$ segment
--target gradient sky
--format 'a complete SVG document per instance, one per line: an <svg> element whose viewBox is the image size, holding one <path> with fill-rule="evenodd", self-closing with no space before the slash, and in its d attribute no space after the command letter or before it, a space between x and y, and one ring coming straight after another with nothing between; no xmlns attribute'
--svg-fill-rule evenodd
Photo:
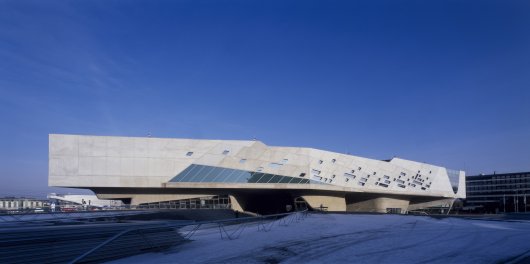
<svg viewBox="0 0 530 264"><path fill-rule="evenodd" d="M144 136L219 139L258 139L269 145L306 146L384 160L395 156L465 170L469 174L524 171L530 170L530 1L524 1L246 1L48 1L0 0L0 195L42 195L54 189L47 187L49 133L131 136Z"/></svg>

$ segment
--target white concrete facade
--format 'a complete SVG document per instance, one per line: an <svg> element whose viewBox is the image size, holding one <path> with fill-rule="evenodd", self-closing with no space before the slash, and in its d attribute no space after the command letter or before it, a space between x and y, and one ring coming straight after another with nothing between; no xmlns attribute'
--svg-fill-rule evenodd
<svg viewBox="0 0 530 264"><path fill-rule="evenodd" d="M219 190L242 189L296 189L303 196L303 190L335 192L344 197L351 193L388 195L401 200L411 200L406 197L422 197L428 199L465 198L465 176L463 171L454 171L438 166L396 158L386 161L377 160L310 148L268 146L259 141L208 140L158 138L62 135L52 134L49 138L49 186L88 188L98 193L97 189L151 189L159 189L176 194L181 190L185 190L203 194L200 190ZM194 164L253 172L257 172L310 180L310 184L218 182L175 182L175 177ZM105 197L113 197L110 192ZM346 208L343 204L337 208ZM455 194L453 188L459 189Z"/></svg>

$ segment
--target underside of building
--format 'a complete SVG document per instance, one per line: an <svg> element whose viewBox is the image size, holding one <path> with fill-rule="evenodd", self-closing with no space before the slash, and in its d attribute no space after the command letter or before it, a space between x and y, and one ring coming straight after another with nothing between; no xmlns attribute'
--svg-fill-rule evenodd
<svg viewBox="0 0 530 264"><path fill-rule="evenodd" d="M312 210L403 213L434 207L450 207L455 198L465 198L465 176L463 171L450 170L442 167L398 158L384 161L309 148L268 146L259 141L214 140L65 135L51 134L49 138L49 186L91 189L101 199L115 199L133 205L158 206L162 208L231 208L235 210L263 214L277 213L308 208Z"/></svg>

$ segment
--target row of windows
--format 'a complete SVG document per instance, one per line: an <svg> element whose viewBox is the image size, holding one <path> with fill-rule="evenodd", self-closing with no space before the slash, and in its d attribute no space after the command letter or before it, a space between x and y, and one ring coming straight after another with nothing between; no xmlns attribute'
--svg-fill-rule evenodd
<svg viewBox="0 0 530 264"><path fill-rule="evenodd" d="M467 191L467 196L469 197L473 197L483 195L511 195L519 193L530 193L530 189L520 189L516 190L500 190L480 191Z"/></svg>
<svg viewBox="0 0 530 264"><path fill-rule="evenodd" d="M194 198L178 200L165 201L149 203L145 203L139 204L138 208L148 208L171 209L224 209L231 208L230 200L227 195L220 195L222 196L217 196Z"/></svg>
<svg viewBox="0 0 530 264"><path fill-rule="evenodd" d="M518 179L526 180L530 180L530 174L516 174L512 175L494 176L484 178L480 176L470 176L466 177L466 183L476 183L489 182L493 181L496 182L500 182Z"/></svg>
<svg viewBox="0 0 530 264"><path fill-rule="evenodd" d="M496 180L490 180L478 182L474 181L470 182L465 182L470 186L478 186L485 185L494 184L501 185L499 184L518 183L524 183L529 182L530 184L530 178L516 178L518 179L514 179Z"/></svg>
<svg viewBox="0 0 530 264"><path fill-rule="evenodd" d="M212 182L235 183L278 183L301 184L307 184L311 182L309 179L304 179L293 177L283 176L258 172L254 172L209 166L193 164L169 181L172 182Z"/></svg>
<svg viewBox="0 0 530 264"><path fill-rule="evenodd" d="M43 202L33 201L0 201L0 208L8 208L29 207L31 208L44 205L43 204Z"/></svg>
<svg viewBox="0 0 530 264"><path fill-rule="evenodd" d="M480 185L470 186L466 186L467 190L482 190L501 189L512 189L519 188L530 187L530 183L514 183L513 184L509 184L489 185Z"/></svg>

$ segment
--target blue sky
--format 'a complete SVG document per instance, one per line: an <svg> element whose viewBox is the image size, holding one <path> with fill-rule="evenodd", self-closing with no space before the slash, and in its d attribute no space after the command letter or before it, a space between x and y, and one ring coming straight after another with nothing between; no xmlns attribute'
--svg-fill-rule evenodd
<svg viewBox="0 0 530 264"><path fill-rule="evenodd" d="M0 1L0 176L2 180L0 194L43 194L51 190L47 188L48 133L138 136L177 137L219 139L258 139L270 145L307 146L384 160L395 156L465 170L470 174L530 170L530 1L141 1Z"/></svg>

